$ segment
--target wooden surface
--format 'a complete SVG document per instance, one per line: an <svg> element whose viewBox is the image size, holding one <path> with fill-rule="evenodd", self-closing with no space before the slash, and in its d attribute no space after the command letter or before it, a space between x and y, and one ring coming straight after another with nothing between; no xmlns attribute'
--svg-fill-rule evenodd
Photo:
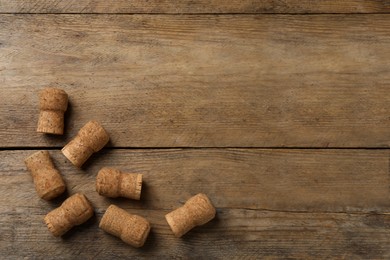
<svg viewBox="0 0 390 260"><path fill-rule="evenodd" d="M389 244L390 235L389 150L343 150L235 149L163 149L153 150L106 149L92 159L83 170L76 170L58 150L50 150L56 165L64 175L69 193L82 192L91 200L96 210L96 216L86 224L74 229L62 239L52 237L43 223L42 216L62 202L63 198L51 203L38 199L31 178L24 168L23 159L35 151L2 151L0 203L0 237L4 244L2 249L7 255L15 257L45 255L47 250L54 257L70 257L106 259L107 257L156 256L163 254L167 257L249 257L310 258L315 256L328 257L361 257L375 259L390 257ZM104 210L112 203L147 218L152 222L152 233L143 250L132 249L97 228ZM164 219L165 214L184 203L186 199L199 192L206 192L217 207L217 218L205 226L197 229L180 239L174 237ZM105 199L95 192L95 179L97 171L104 166L114 166L144 175L144 186L140 202L123 199Z"/></svg>
<svg viewBox="0 0 390 260"><path fill-rule="evenodd" d="M90 118L95 118L105 126L111 135L112 146L121 147L390 147L389 89L390 77L389 67L390 55L390 21L388 15L328 15L292 16L276 15L224 16L202 15L191 16L103 15L1 15L0 20L0 70L1 96L8 97L1 103L0 141L4 147L62 147ZM48 85L62 87L70 94L70 108L65 138L47 138L35 133L38 110L37 91Z"/></svg>
<svg viewBox="0 0 390 260"><path fill-rule="evenodd" d="M389 1L335 0L313 1L175 1L49 1L0 0L0 259L109 259L113 258L246 259L390 259L390 254L390 5ZM99 229L98 224L107 207L112 203L151 221L152 231L143 248L135 249ZM35 151L48 149L67 184L68 193L51 202L40 200L22 160ZM164 218L165 214L180 206L190 197L200 192L206 193L217 207L217 218L179 239L174 237ZM66 197L77 192L85 193L95 207L95 217L60 238L53 238L43 222L44 215L61 204ZM71 96L64 136L45 136L35 132L38 118L38 91L47 86L58 86ZM77 169L60 153L60 149L91 119L99 120L110 134L111 140L107 147L91 158L81 170ZM95 178L98 170L106 165L145 175L141 201L102 198L95 192Z"/></svg>
<svg viewBox="0 0 390 260"><path fill-rule="evenodd" d="M218 0L179 0L175 1L165 0L134 0L130 1L124 0L109 1L103 0L70 0L66 1L50 0L0 0L0 12L3 13L123 13L127 14L140 13L146 13L153 14L157 13L172 14L201 13L214 13L218 14L231 13L336 13L390 13L390 2L387 0L341 0L285 0L281 1L273 0L232 0L228 1Z"/></svg>

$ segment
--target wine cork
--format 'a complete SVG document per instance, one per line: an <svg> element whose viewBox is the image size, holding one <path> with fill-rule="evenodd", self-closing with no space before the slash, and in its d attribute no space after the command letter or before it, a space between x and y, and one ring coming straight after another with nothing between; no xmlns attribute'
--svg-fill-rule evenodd
<svg viewBox="0 0 390 260"><path fill-rule="evenodd" d="M59 172L55 167L48 151L38 151L31 155L25 159L25 165L32 175L36 190L40 198L47 200L50 200L58 196L64 192L66 187L62 177Z"/></svg>
<svg viewBox="0 0 390 260"><path fill-rule="evenodd" d="M200 193L196 195L191 198L181 207L167 214L165 217L175 236L180 237L187 233L188 231L197 226L203 225L211 220L215 217L216 211L214 207L211 202L205 194Z"/></svg>
<svg viewBox="0 0 390 260"><path fill-rule="evenodd" d="M113 198L119 197L123 197L136 200L140 200L142 184L142 174L138 174L124 173L117 169L104 167L100 170L97 176L96 181L96 190L100 195Z"/></svg>
<svg viewBox="0 0 390 260"><path fill-rule="evenodd" d="M87 199L83 194L77 193L65 200L60 207L57 208L48 213L45 217L44 220L50 232L55 236L61 236L71 229L73 227L81 224L85 222L92 217L94 212L93 208Z"/></svg>
<svg viewBox="0 0 390 260"><path fill-rule="evenodd" d="M76 166L80 168L85 162L92 154L97 152L103 148L107 144L109 140L109 136L105 130L98 122L94 121L90 121L80 129L76 137L72 140L62 149L62 153Z"/></svg>
<svg viewBox="0 0 390 260"><path fill-rule="evenodd" d="M38 123L37 132L46 133L51 134L62 135L64 131L64 114L67 109L68 105L68 95L64 90L56 88L44 88L40 93L40 111Z"/></svg>
<svg viewBox="0 0 390 260"><path fill-rule="evenodd" d="M148 221L144 218L140 216L127 213L126 211L114 205L110 205L103 216L99 225L100 228L109 233L119 238L126 243L135 247L142 247L146 240L150 231L150 225Z"/></svg>

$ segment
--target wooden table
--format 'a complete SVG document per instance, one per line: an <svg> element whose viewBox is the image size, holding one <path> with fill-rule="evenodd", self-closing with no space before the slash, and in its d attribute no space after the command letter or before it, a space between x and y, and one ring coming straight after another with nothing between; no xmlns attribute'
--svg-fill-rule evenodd
<svg viewBox="0 0 390 260"><path fill-rule="evenodd" d="M296 259L390 259L390 2L377 0L276 1L266 0L133 1L79 0L66 1L0 0L0 258L104 259L142 257L211 259L243 258ZM109 204L115 204L130 212L146 217L152 224L152 231L144 247L136 250L99 229L97 225ZM49 203L38 198L23 159L37 150L49 150L67 183L67 194ZM200 192L206 193L217 207L216 219L179 239L174 237L164 218L165 214L180 206L190 197ZM44 215L61 204L66 197L77 192L85 193L95 207L95 217L60 238L53 238L43 222ZM82 170L76 169L59 151L87 121L97 119L109 132L111 140L107 147L90 159ZM70 106L66 116L66 135L48 136L36 133L39 91L46 86L62 87L70 95ZM95 192L95 176L104 165L145 175L141 201L102 198Z"/></svg>

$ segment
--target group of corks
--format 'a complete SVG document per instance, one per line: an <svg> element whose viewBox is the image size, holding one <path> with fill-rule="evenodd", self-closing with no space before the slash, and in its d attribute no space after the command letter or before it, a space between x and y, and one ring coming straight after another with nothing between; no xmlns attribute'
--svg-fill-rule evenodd
<svg viewBox="0 0 390 260"><path fill-rule="evenodd" d="M144 245L150 231L151 225L145 218L132 214L114 205L109 205L98 226L105 231L121 239L125 242L135 247L140 247ZM55 236L61 236L73 227L83 223L93 216L94 211L92 206L84 194L77 193L63 201L61 206L51 211L44 217L44 221L51 233ZM181 207L169 213L165 217L167 222L176 237L180 237L195 227L207 223L215 217L216 211L211 202L205 194L200 193L192 197ZM38 196L46 200L50 200L62 194L66 189L65 183L60 173L55 167L48 151L38 151L25 159L25 163L32 176ZM96 121L90 121L80 129L76 137L67 144L62 150L63 155L73 164L79 168L85 163L90 156L103 148L109 142L109 136L103 127ZM123 197L140 201L142 185L142 174L124 173L117 169L104 167L98 172L96 180L96 190L100 195L112 198ZM40 94L40 111L37 132L51 134L62 135L64 131L64 115L68 105L68 96L66 92L57 88L44 88Z"/></svg>

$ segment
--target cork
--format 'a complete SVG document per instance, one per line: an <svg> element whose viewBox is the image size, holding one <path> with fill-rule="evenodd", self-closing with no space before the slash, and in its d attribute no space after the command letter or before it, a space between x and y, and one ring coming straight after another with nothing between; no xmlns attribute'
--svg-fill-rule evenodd
<svg viewBox="0 0 390 260"><path fill-rule="evenodd" d="M85 222L92 217L94 212L93 208L87 199L83 194L77 193L65 200L60 207L57 208L48 213L45 217L44 220L50 232L56 237L61 236L71 229L73 227L81 224Z"/></svg>
<svg viewBox="0 0 390 260"><path fill-rule="evenodd" d="M123 197L136 200L140 200L142 185L142 174L124 173L117 169L105 167L101 169L98 173L96 180L96 190L100 195L113 198L119 197Z"/></svg>
<svg viewBox="0 0 390 260"><path fill-rule="evenodd" d="M103 148L107 144L109 140L109 136L105 130L98 122L94 121L90 121L80 129L76 137L67 144L62 150L62 152L68 160L72 162L76 166L80 168L85 162L92 154L97 152Z"/></svg>
<svg viewBox="0 0 390 260"><path fill-rule="evenodd" d="M50 200L58 196L64 192L66 188L64 181L58 170L55 167L48 151L39 151L34 153L25 159L25 165L32 175L36 190L40 198L47 200Z"/></svg>
<svg viewBox="0 0 390 260"><path fill-rule="evenodd" d="M216 211L214 207L208 197L204 194L201 193L196 195L191 198L181 207L167 214L165 217L175 236L180 237L185 234L193 228L197 226L203 225L211 220L215 217Z"/></svg>
<svg viewBox="0 0 390 260"><path fill-rule="evenodd" d="M124 242L135 247L142 247L146 240L150 231L150 225L148 221L144 218L140 216L127 213L126 211L114 205L110 205L103 216L100 222L99 227L108 233L120 238Z"/></svg>
<svg viewBox="0 0 390 260"><path fill-rule="evenodd" d="M44 88L40 93L40 106L39 104L40 111L38 123L37 132L59 135L62 135L64 132L64 114L67 109L68 105L68 95L64 90L56 88Z"/></svg>

